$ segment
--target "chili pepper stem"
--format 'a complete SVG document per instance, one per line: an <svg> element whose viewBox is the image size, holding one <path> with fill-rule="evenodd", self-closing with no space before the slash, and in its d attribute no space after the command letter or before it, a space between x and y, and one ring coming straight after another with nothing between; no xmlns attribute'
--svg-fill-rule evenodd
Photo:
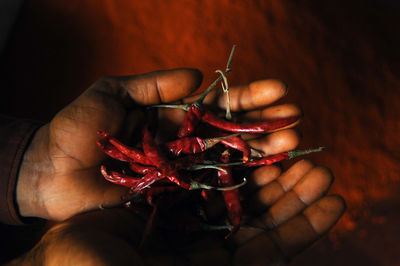
<svg viewBox="0 0 400 266"><path fill-rule="evenodd" d="M222 79L221 84L222 90L226 95L226 110L225 117L227 120L231 120L232 119L230 102L229 99L229 91L228 78L227 80L225 73L220 70L219 70L214 71L218 73L221 75Z"/></svg>
<svg viewBox="0 0 400 266"><path fill-rule="evenodd" d="M216 85L219 82L223 79L223 76L221 75L212 83L200 97L197 101L192 104L200 105L202 104L205 98L208 94ZM234 44L229 57L224 75L229 74L227 73L231 72L231 63L236 47Z"/></svg>
<svg viewBox="0 0 400 266"><path fill-rule="evenodd" d="M325 147L320 147L315 149L299 150L292 150L287 152L288 159L292 159L296 157L312 153L317 152L319 152L325 149ZM243 162L239 162L221 163L214 163L211 161L205 161L205 163L207 163L211 164L215 167L232 166L236 166L245 164Z"/></svg>
<svg viewBox="0 0 400 266"><path fill-rule="evenodd" d="M191 180L190 184L191 184L190 190L201 189L211 190L226 191L235 189L239 188L243 186L247 183L247 179L245 178L243 178L243 182L239 184L233 186L227 187L216 187L204 184L197 182L198 181Z"/></svg>
<svg viewBox="0 0 400 266"><path fill-rule="evenodd" d="M159 105L154 105L147 107L150 108L168 108L181 109L185 111L188 111L191 105L191 104L174 105L172 104L157 104Z"/></svg>
<svg viewBox="0 0 400 266"><path fill-rule="evenodd" d="M230 110L230 103L229 92L229 88L228 81L225 74L220 70L216 70L216 73L218 73L221 75L223 83L222 81L221 84L223 92L226 94L226 113L225 117L227 120L231 120L232 118Z"/></svg>
<svg viewBox="0 0 400 266"><path fill-rule="evenodd" d="M319 152L325 149L325 147L320 147L315 149L299 150L294 150L288 151L289 159L290 159L307 154L317 152Z"/></svg>
<svg viewBox="0 0 400 266"><path fill-rule="evenodd" d="M231 50L231 52L227 62L226 68L226 72L230 72L231 70L231 64L235 50L236 50L236 46L238 45L234 44Z"/></svg>
<svg viewBox="0 0 400 266"><path fill-rule="evenodd" d="M209 86L202 94L199 99L194 102L193 104L173 105L163 104L150 106L149 108L157 107L168 108L176 108L188 111L191 105L195 105L198 106L202 105L203 102L205 98L209 93L216 85L219 82L231 71L231 63L235 49L236 49L236 45L234 45L231 51L227 64L225 72L220 75L213 83L209 85Z"/></svg>
<svg viewBox="0 0 400 266"><path fill-rule="evenodd" d="M234 226L232 225L214 225L203 223L201 225L201 229L202 229L206 231L211 231L226 230L230 230L234 229ZM266 232L266 230L262 228L258 227L246 226L242 226L239 228L247 230L253 230Z"/></svg>
<svg viewBox="0 0 400 266"><path fill-rule="evenodd" d="M187 170L191 171L195 171L205 169L216 169L220 171L224 171L222 172L227 173L227 171L221 167L215 165L203 164L197 164L199 165L194 165L187 168Z"/></svg>
<svg viewBox="0 0 400 266"><path fill-rule="evenodd" d="M216 163L213 165L218 167L221 166L239 166L244 164L241 160L240 162L236 162L222 163ZM208 162L213 163L210 161L205 161Z"/></svg>

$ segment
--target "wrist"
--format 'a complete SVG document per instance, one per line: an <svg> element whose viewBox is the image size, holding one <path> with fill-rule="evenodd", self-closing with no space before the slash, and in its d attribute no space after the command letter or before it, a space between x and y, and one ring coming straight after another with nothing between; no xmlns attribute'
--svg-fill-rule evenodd
<svg viewBox="0 0 400 266"><path fill-rule="evenodd" d="M50 168L46 162L50 162L48 155L48 125L45 125L38 130L33 137L31 142L25 152L21 163L17 180L16 191L16 202L19 210L19 214L23 217L35 217L46 218L48 217L44 202L41 200L40 185L41 177L47 173Z"/></svg>

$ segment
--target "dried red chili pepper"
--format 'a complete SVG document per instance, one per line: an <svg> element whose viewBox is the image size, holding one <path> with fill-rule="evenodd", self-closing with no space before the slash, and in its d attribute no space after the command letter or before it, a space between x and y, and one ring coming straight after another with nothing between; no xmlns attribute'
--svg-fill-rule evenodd
<svg viewBox="0 0 400 266"><path fill-rule="evenodd" d="M200 106L197 104L192 104L188 109L180 128L178 131L178 137L181 138L189 136L193 134L196 128L196 127L200 121L202 116L202 109L198 107Z"/></svg>
<svg viewBox="0 0 400 266"><path fill-rule="evenodd" d="M204 139L197 137L184 137L173 141L169 142L165 144L165 145L169 152L175 155L176 156L178 156L182 154L194 154L202 152L211 146L207 144Z"/></svg>
<svg viewBox="0 0 400 266"><path fill-rule="evenodd" d="M263 153L253 148L244 140L239 137L234 137L226 139L225 139L221 141L221 143L228 147L238 150L243 152L243 162L247 162L250 158L259 158L263 157Z"/></svg>
<svg viewBox="0 0 400 266"><path fill-rule="evenodd" d="M229 147L243 152L243 162L247 162L249 160L251 153L251 146L247 144L248 143L241 138L237 136L236 137L232 137L227 139L224 139L220 142L223 144Z"/></svg>
<svg viewBox="0 0 400 266"><path fill-rule="evenodd" d="M109 142L109 138L108 137L104 137L101 139L96 141L96 142L98 146L104 153L113 158L121 161L128 162L133 162L133 160L124 154L120 151L113 145Z"/></svg>
<svg viewBox="0 0 400 266"><path fill-rule="evenodd" d="M242 214L242 207L240 202L240 198L239 189L233 189L226 191L222 191L222 193L225 203L233 228L228 235L225 236L226 239L235 233L240 229L240 225ZM231 166L224 166L225 171L218 171L218 184L225 187L232 186L234 184L232 176L232 171ZM229 163L229 153L225 152L221 158L221 162L225 163Z"/></svg>
<svg viewBox="0 0 400 266"><path fill-rule="evenodd" d="M267 156L263 158L251 161L248 162L243 164L243 166L250 167L262 166L266 165L270 165L277 162L287 159L291 159L296 157L299 156L311 153L316 152L322 151L325 148L321 147L316 149L302 150L294 150L273 155Z"/></svg>
<svg viewBox="0 0 400 266"><path fill-rule="evenodd" d="M143 177L141 178L133 177L114 171L110 171L109 173L104 165L102 165L101 168L101 172L105 178L107 180L113 183L125 186L131 188L131 192L138 192L154 183L155 182L164 178L164 175L160 172L156 170L151 171Z"/></svg>
<svg viewBox="0 0 400 266"><path fill-rule="evenodd" d="M172 174L169 172L165 173L156 169L148 172L145 176L141 177L135 177L129 176L125 174L114 171L107 171L106 167L103 164L101 167L101 172L105 178L107 180L115 184L122 185L130 188L131 193L139 192L148 187L154 183L163 179L167 177L171 181L182 187L186 189L191 189L191 185L185 182L183 182L177 179L176 180L169 177L165 174Z"/></svg>
<svg viewBox="0 0 400 266"><path fill-rule="evenodd" d="M191 155L179 158L175 160L170 162L173 168L177 169L178 170L184 170L191 166L202 163L204 163L204 155L200 154L193 154L195 155ZM145 175L146 174L152 171L157 169L156 167L152 166L147 166L134 163L130 163L132 164L129 164L130 169L136 173Z"/></svg>
<svg viewBox="0 0 400 266"><path fill-rule="evenodd" d="M229 132L242 133L266 133L274 131L290 125L298 121L300 117L296 116L260 122L251 123L243 124L234 123L223 119L216 116L211 112L205 109L201 118L202 121L211 125L215 127Z"/></svg>
<svg viewBox="0 0 400 266"><path fill-rule="evenodd" d="M147 159L144 153L138 149L131 147L129 147L123 144L115 138L111 136L108 133L100 131L97 133L99 134L104 138L108 139L109 142L117 149L122 153L131 159L130 162L134 162L139 163L144 165L148 165L152 163L151 162L148 158Z"/></svg>
<svg viewBox="0 0 400 266"><path fill-rule="evenodd" d="M194 154L202 152L212 147L218 143L226 139L229 139L235 135L231 135L229 136L225 136L213 138L204 139L197 137L185 137L166 143L165 145L169 152L177 156L181 154Z"/></svg>
<svg viewBox="0 0 400 266"><path fill-rule="evenodd" d="M183 188L188 190L192 189L196 189L200 188L198 183L192 180L194 182L189 183L180 178L177 170L166 158L162 152L159 147L153 140L147 128L144 129L142 146L145 154L147 158L151 160L152 164L157 166L157 169L167 178L172 182Z"/></svg>
<svg viewBox="0 0 400 266"><path fill-rule="evenodd" d="M194 133L194 131L200 120L203 115L203 110L202 105L205 98L208 94L216 85L220 81L231 71L231 63L236 46L234 45L230 53L227 63L225 73L221 71L221 75L204 91L197 101L190 105L181 105L187 112L183 122L178 132L178 137L180 138L188 136Z"/></svg>
<svg viewBox="0 0 400 266"><path fill-rule="evenodd" d="M252 167L261 166L271 165L277 162L279 162L286 159L289 159L289 156L287 152L283 152L285 153L282 153L265 157L257 160L250 161L244 164L244 166L248 167Z"/></svg>
<svg viewBox="0 0 400 266"><path fill-rule="evenodd" d="M177 170L173 168L159 147L154 141L151 136L149 131L146 127L143 131L143 140L142 145L144 152L146 156L152 163L154 165L162 172L164 176L168 178L169 180L186 189L190 189L190 184L187 183L180 179Z"/></svg>
<svg viewBox="0 0 400 266"><path fill-rule="evenodd" d="M146 174L156 169L154 166L146 166L135 163L131 163L129 166L131 170L135 172L135 173L142 174Z"/></svg>
<svg viewBox="0 0 400 266"><path fill-rule="evenodd" d="M154 141L147 127L145 127L143 131L143 136L142 147L145 155L150 161L150 165L154 165L158 168L162 168L167 167L165 166L169 164L167 159L160 148Z"/></svg>
<svg viewBox="0 0 400 266"><path fill-rule="evenodd" d="M200 183L192 179L189 179L188 182L182 179L179 174L176 167L179 167L168 161L162 152L159 147L154 141L151 136L147 128L145 128L144 133L142 145L146 157L150 159L154 165L156 165L158 170L167 178L172 182L183 188L188 190L201 189L208 189L225 190L234 189L237 186L227 188L226 187L222 188L215 187ZM242 184L236 185L241 186L245 184L246 180Z"/></svg>
<svg viewBox="0 0 400 266"><path fill-rule="evenodd" d="M238 188L243 185L246 181L241 184L235 185L232 176L232 166L253 167L272 164L285 159L290 159L300 155L322 150L290 151L257 159L263 155L254 149L238 136L225 136L227 132L244 133L263 133L272 132L293 125L299 120L299 116L290 117L254 123L247 123L241 124L230 122L229 97L229 85L225 76L230 70L230 64L235 47L233 47L225 72L217 71L221 75L207 89L195 103L177 106L157 105L163 107L181 108L187 111L186 115L178 133L180 139L167 143L162 146L156 144L146 127L144 133L142 145L143 151L125 145L103 131L99 133L104 137L97 143L102 150L113 158L127 162L133 172L144 175L143 177L132 177L125 174L107 170L103 165L101 171L105 178L111 182L129 187L131 192L135 195L144 196L149 204L153 209L143 235L143 241L149 232L157 211L166 198L154 198L154 196L168 191L174 191L183 188L188 190L199 189L212 189L221 190L225 201L228 215L232 225L226 226L200 226L208 230L228 228L232 231L225 237L227 238L239 230L243 212L240 202L240 196ZM217 83L223 79L222 88L226 94L227 104L226 120L218 117L204 107L203 102L206 96ZM243 159L239 162L230 162L228 150L219 158L220 164L212 161L220 156L222 145L215 148L215 152L202 152L220 142L230 148L243 152ZM217 132L225 138L204 139L197 137L188 137L196 131L200 122L213 126ZM200 183L208 171L202 171L203 176L197 175L192 171L207 168L213 168L218 170L217 179L220 189ZM189 153L187 157L174 158ZM167 155L162 152L167 150L171 153ZM177 185L171 186L171 182ZM215 174L210 177L215 178Z"/></svg>
<svg viewBox="0 0 400 266"><path fill-rule="evenodd" d="M275 131L291 125L299 120L299 116L294 116L259 122L241 124L232 122L216 116L211 111L207 110L200 104L192 104L189 108L189 105L154 105L153 107L177 108L185 110L192 110L189 115L187 121L185 115L185 122L179 130L185 133L179 133L179 137L184 137L189 135L193 133L195 128L198 124L198 120L210 124L210 125L228 132L241 133L267 133ZM196 112L195 118L192 118L194 112Z"/></svg>

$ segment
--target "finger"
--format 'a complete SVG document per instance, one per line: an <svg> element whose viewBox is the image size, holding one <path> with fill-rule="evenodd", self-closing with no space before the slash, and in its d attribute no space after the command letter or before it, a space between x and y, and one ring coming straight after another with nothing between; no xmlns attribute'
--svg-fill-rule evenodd
<svg viewBox="0 0 400 266"><path fill-rule="evenodd" d="M61 128L64 134L58 136L60 143L68 143L73 136L76 144L74 149L66 151L75 157L82 158L86 158L85 162L99 162L105 158L97 152L97 148L94 144L98 137L95 133L98 130L106 131L113 135L117 133L123 128L129 113L128 110L136 104L145 105L176 100L188 94L198 86L201 81L201 74L198 70L190 69L174 69L176 70L159 71L141 75L122 77L106 77L101 79L94 84L72 103L61 111L51 123L51 128ZM78 153L82 150L95 156L94 158L88 158ZM86 151L90 149L94 151L90 153Z"/></svg>
<svg viewBox="0 0 400 266"><path fill-rule="evenodd" d="M116 80L116 84L112 84L114 88L119 87L127 91L129 95L134 102L140 105L147 105L169 102L178 100L188 95L193 91L197 89L202 80L201 72L195 69L172 69L174 70L157 71L141 75L111 78Z"/></svg>
<svg viewBox="0 0 400 266"><path fill-rule="evenodd" d="M264 186L265 186L273 181L281 175L281 169L279 166L273 165L269 165L271 166L265 166L258 168L252 172L249 178L248 177L248 181L247 185L242 189L246 191L247 194L259 189L260 188Z"/></svg>
<svg viewBox="0 0 400 266"><path fill-rule="evenodd" d="M276 154L287 151L295 149L299 144L300 140L300 136L298 131L291 129L283 129L285 130L278 131L262 137L261 138L249 140L248 143L253 148L263 152L265 156Z"/></svg>
<svg viewBox="0 0 400 266"><path fill-rule="evenodd" d="M266 106L273 103L283 97L287 92L287 86L281 81L273 79L264 80L256 81L246 85L236 86L229 87L230 103L231 111L237 112L238 111L242 111L254 109ZM226 109L226 95L221 93L219 89L215 89L207 95L204 101L204 104L212 104L216 102L220 108ZM191 96L184 99L185 103L190 103L196 101L200 95L194 95L196 96Z"/></svg>
<svg viewBox="0 0 400 266"><path fill-rule="evenodd" d="M281 98L286 95L287 91L287 86L281 81L274 79L270 79L266 80L256 81L244 86L240 86L232 87L229 92L230 102L230 106L232 111L243 111L248 110L255 109L269 105L273 103ZM221 108L226 109L226 94L223 94L219 99L218 103Z"/></svg>
<svg viewBox="0 0 400 266"><path fill-rule="evenodd" d="M266 80L262 80L253 82L248 85L232 87L229 92L230 100L230 106L232 111L241 111L254 109L262 107L271 104L276 101L283 97L287 92L287 86L282 82L278 80L274 79L270 79ZM226 94L222 94L218 102L219 106L224 109L226 108Z"/></svg>
<svg viewBox="0 0 400 266"><path fill-rule="evenodd" d="M242 115L238 116L238 120L244 121L255 122L268 120L272 120L289 117L295 116L299 117L302 116L302 112L301 108L297 105L293 104L282 104L280 105L272 106L262 109L247 112Z"/></svg>
<svg viewBox="0 0 400 266"><path fill-rule="evenodd" d="M315 166L312 162L308 160L302 160L297 162L280 176L263 186L256 192L254 192L254 196L250 198L248 204L253 212L258 212L264 210L269 206L271 206L281 198L284 194L292 189L298 181L308 173ZM264 172L270 169L262 167L253 172L252 176L263 175L267 175Z"/></svg>
<svg viewBox="0 0 400 266"><path fill-rule="evenodd" d="M284 194L277 202L273 204L266 214L263 215L260 219L263 226L269 229L275 228L291 218L295 216L307 207L327 193L333 181L333 175L327 168L321 167L316 167L308 171L306 175L300 179L298 183L293 188L293 189Z"/></svg>
<svg viewBox="0 0 400 266"><path fill-rule="evenodd" d="M309 207L301 214L291 219L287 222L278 227L272 231L258 235L241 246L236 253L234 259L236 264L239 265L246 263L249 265L256 265L261 262L267 265L275 263L278 264L286 263L296 254L303 250L317 240L331 228L338 220L342 215L345 209L345 201L339 196L331 195L323 198L313 204Z"/></svg>
<svg viewBox="0 0 400 266"><path fill-rule="evenodd" d="M321 199L304 211L304 213L291 219L291 220L271 232L272 239L279 245L286 256L290 258L311 244L318 239L330 229L338 220L342 215L345 209L345 202L340 196L330 195Z"/></svg>
<svg viewBox="0 0 400 266"><path fill-rule="evenodd" d="M141 105L158 104L156 103L175 101L189 94L200 85L202 78L201 72L194 69L172 69L174 70L158 71L140 75L116 77L104 77L91 86L88 90L73 103L74 106L81 106L94 113L101 113L102 117L108 114L110 120L122 120L126 114L126 110L131 108L136 104Z"/></svg>

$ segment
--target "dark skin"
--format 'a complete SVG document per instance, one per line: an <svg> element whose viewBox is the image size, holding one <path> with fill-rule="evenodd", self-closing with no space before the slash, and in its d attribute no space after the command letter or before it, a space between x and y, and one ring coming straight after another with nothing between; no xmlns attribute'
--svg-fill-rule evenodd
<svg viewBox="0 0 400 266"><path fill-rule="evenodd" d="M102 211L95 211L99 205L110 206L118 204L121 196L127 192L126 188L106 182L99 172L99 166L106 158L96 145L97 130L104 130L125 140L140 128L139 123L147 105L172 102L182 99L186 102L193 101L193 97L186 97L201 83L201 73L192 69L179 69L126 77L108 77L100 79L72 103L58 113L50 123L39 129L24 156L17 185L17 202L22 216L64 221L48 231L36 247L15 262L37 265L45 261L47 265L139 265L144 262L156 265L172 265L177 261L213 265L245 264L268 265L274 262L283 263L308 246L329 230L343 214L345 204L341 196L325 196L334 178L326 168L318 167L307 161L300 161L283 174L275 166L261 167L253 172L250 183L246 190L246 199L252 207L250 225L270 230L266 232L242 229L230 240L233 244L227 248L222 237L217 237L214 232L196 240L183 252L176 252L169 247L179 247L179 243L172 244L156 235L152 235L147 248L143 251L136 248L144 226L143 221L131 213L119 209ZM286 86L278 80L265 80L231 88L231 111L243 111L241 119L263 119L285 117L302 114L298 106L285 104L272 107L268 106L287 94ZM299 136L295 130L288 128L267 135L245 136L251 146L270 155L294 149L299 144ZM160 124L165 123L178 126L182 121L183 113L179 110L159 110ZM206 99L205 103L217 102L220 108L224 108L224 98L212 92ZM165 132L165 136L174 135L174 128L170 127L171 132ZM222 211L216 208L215 213ZM152 243L158 243L156 248Z"/></svg>
<svg viewBox="0 0 400 266"><path fill-rule="evenodd" d="M283 265L326 233L337 221L344 210L344 202L340 196L326 194L332 182L332 175L327 168L315 166L311 161L303 160L296 163L283 174L277 166L268 166L257 169L250 178L250 185L244 193L247 197L245 205L254 206L245 210L250 217L247 225L265 229L265 232L243 228L232 238L224 240L225 231L221 234L214 232L205 232L193 238L188 242L188 236L178 232L162 233L162 229L156 229L148 238L142 249L138 247L146 222L126 209L115 209L91 212L75 216L52 227L32 250L23 256L13 261L11 265L181 265ZM197 221L182 208L182 213L174 213L176 221ZM215 208L209 211L212 217L223 211L223 204L217 200L209 204Z"/></svg>

